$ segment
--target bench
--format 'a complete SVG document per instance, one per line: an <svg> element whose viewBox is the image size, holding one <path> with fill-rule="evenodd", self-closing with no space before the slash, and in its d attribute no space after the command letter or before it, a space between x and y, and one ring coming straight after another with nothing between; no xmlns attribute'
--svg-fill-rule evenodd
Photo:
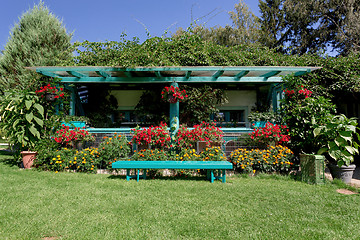
<svg viewBox="0 0 360 240"><path fill-rule="evenodd" d="M146 169L202 169L207 170L207 180L210 180L211 183L213 183L215 179L221 180L224 184L226 181L226 174L225 169L233 169L233 164L229 162L225 161L118 161L113 163L112 164L112 168L117 169L127 169L126 180L128 181L132 178L136 178L137 182L141 178L146 180ZM135 175L130 175L130 169L135 169ZM218 170L218 176L214 176L214 170ZM143 169L143 175L140 175L140 169Z"/></svg>

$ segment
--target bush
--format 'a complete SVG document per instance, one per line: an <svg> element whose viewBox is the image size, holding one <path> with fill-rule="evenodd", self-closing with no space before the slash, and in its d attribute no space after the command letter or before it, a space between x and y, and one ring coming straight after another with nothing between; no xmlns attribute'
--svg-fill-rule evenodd
<svg viewBox="0 0 360 240"><path fill-rule="evenodd" d="M99 168L104 168L111 169L111 163L115 162L121 158L126 158L129 156L130 150L129 142L127 140L125 135L123 135L115 133L113 137L104 137L102 142L100 143L99 148L99 152L100 158L99 156L98 162Z"/></svg>
<svg viewBox="0 0 360 240"><path fill-rule="evenodd" d="M205 122L200 123L202 124L194 125L192 130L189 129L185 126L181 126L177 134L177 139L178 147L181 148L193 148L195 147L197 142L200 141L204 141L208 147L210 146L211 142L219 142L223 141L223 133L221 129L222 128L216 127L215 123L213 122L209 123Z"/></svg>
<svg viewBox="0 0 360 240"><path fill-rule="evenodd" d="M73 149L63 148L53 152L52 155L48 155L49 158L48 169L55 172L64 171L68 170L69 171L96 173L97 167L96 162L99 155L97 148L88 148L78 151Z"/></svg>
<svg viewBox="0 0 360 240"><path fill-rule="evenodd" d="M156 148L168 148L170 147L170 143L171 141L169 132L167 129L167 124L162 122L159 126L144 128L139 129L139 128L132 129L133 133L134 132L132 140L135 143L139 145L148 145L152 146Z"/></svg>
<svg viewBox="0 0 360 240"><path fill-rule="evenodd" d="M142 149L144 150L136 151L135 152L131 159L135 161L165 161L169 160L169 159L167 151L162 150L158 149Z"/></svg>
<svg viewBox="0 0 360 240"><path fill-rule="evenodd" d="M205 150L200 153L200 160L205 161L226 161L227 159L224 152L222 151L220 147L213 146L215 147L209 147L205 149Z"/></svg>
<svg viewBox="0 0 360 240"><path fill-rule="evenodd" d="M285 125L278 125L267 122L265 126L266 127L262 127L254 129L252 133L250 133L250 139L248 139L248 145L253 146L255 146L263 148L267 147L270 145L274 146L288 143L290 141L290 137L287 133L289 131Z"/></svg>
<svg viewBox="0 0 360 240"><path fill-rule="evenodd" d="M271 146L267 149L262 150L260 149L252 149L250 150L242 148L237 149L230 154L230 160L234 165L235 169L241 172L260 172L269 173L274 172L283 173L287 173L291 168L294 155L292 151L288 148L284 146L279 145L275 146Z"/></svg>

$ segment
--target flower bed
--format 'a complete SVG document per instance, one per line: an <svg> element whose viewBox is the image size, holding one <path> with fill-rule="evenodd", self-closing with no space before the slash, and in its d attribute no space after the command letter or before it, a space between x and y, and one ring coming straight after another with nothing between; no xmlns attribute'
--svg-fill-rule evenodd
<svg viewBox="0 0 360 240"><path fill-rule="evenodd" d="M253 149L249 150L244 148L240 148L232 152L229 159L234 165L235 169L240 172L262 172L269 173L274 172L285 173L289 172L290 169L293 164L293 160L294 156L293 152L288 148L284 146L279 145L275 146L271 146L266 149Z"/></svg>

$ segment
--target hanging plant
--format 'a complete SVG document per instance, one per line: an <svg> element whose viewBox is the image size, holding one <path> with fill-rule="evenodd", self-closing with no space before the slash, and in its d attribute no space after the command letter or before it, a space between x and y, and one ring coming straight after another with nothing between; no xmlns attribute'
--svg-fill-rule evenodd
<svg viewBox="0 0 360 240"><path fill-rule="evenodd" d="M166 87L162 90L161 94L164 101L169 101L167 102L173 103L185 101L185 99L189 96L186 94L186 90L180 90L179 87L169 86L171 87Z"/></svg>
<svg viewBox="0 0 360 240"><path fill-rule="evenodd" d="M48 84L38 89L40 90L36 90L36 94L42 98L44 98L48 101L55 101L56 99L63 98L65 97L64 90L62 87L59 88L50 84Z"/></svg>

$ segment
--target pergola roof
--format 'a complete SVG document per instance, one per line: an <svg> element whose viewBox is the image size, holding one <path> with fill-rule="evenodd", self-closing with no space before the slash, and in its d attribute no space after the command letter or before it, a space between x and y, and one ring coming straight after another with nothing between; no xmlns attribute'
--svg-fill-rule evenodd
<svg viewBox="0 0 360 240"><path fill-rule="evenodd" d="M247 66L237 66L233 67L223 66L199 66L195 67L187 66L163 67L137 67L133 68L117 67L95 66L80 66L72 67L54 66L48 67L29 67L28 69L33 70L45 76L56 77L61 78L62 83L164 83L171 82L196 83L216 82L231 83L277 83L282 82L282 77L291 74L298 76L305 74L320 68L321 67L293 67L263 66L259 67Z"/></svg>

